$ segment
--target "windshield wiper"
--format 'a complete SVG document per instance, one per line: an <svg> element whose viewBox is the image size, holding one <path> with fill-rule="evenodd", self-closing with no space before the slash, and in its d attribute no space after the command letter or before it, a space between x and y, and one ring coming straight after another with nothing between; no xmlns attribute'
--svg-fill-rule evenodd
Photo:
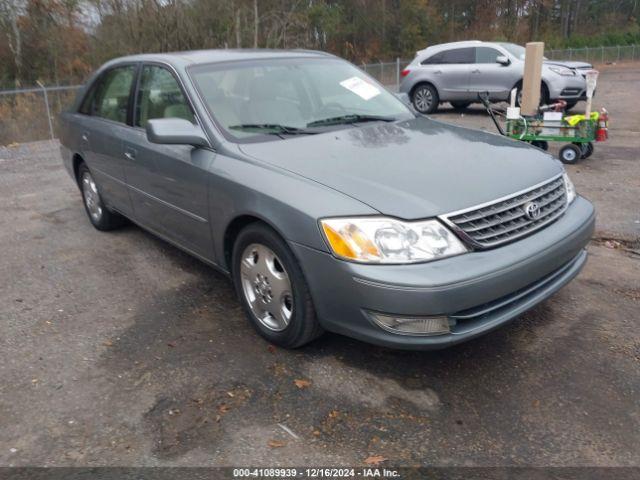
<svg viewBox="0 0 640 480"><path fill-rule="evenodd" d="M265 124L242 124L229 126L228 129L243 130L254 131L267 134L277 134L275 135L286 134L296 135L301 134L315 134L320 132L306 130L306 129L278 124L263 123Z"/></svg>
<svg viewBox="0 0 640 480"><path fill-rule="evenodd" d="M396 118L392 116L369 115L361 114L347 114L349 115L338 116L314 121L307 124L308 127L327 125L350 124L354 123L378 121L387 122L391 122L396 120Z"/></svg>

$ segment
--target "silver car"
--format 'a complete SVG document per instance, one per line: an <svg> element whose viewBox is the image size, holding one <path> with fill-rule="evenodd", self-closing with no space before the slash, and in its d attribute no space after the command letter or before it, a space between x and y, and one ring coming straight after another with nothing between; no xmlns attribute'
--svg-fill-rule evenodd
<svg viewBox="0 0 640 480"><path fill-rule="evenodd" d="M561 163L540 149L501 136L444 124L415 113L376 81L346 61L321 52L217 50L129 56L113 60L99 70L61 121L61 150L65 168L79 188L89 220L99 230L112 230L128 219L230 276L249 321L268 341L288 348L303 345L328 330L389 347L413 349L441 348L481 335L507 322L550 296L576 276L586 261L586 247L594 227L594 206L577 194Z"/></svg>
<svg viewBox="0 0 640 480"><path fill-rule="evenodd" d="M465 41L435 45L418 52L415 58L402 72L400 91L409 95L415 108L422 113L431 113L437 110L439 103L448 101L455 109L464 109L476 100L479 92L488 92L491 101L506 101L513 87L518 89L518 105L520 101L524 66L525 48L516 44L473 41ZM573 108L578 101L586 99L585 72L593 66L583 62L566 62L544 60L542 72L541 104L561 99L567 101L567 110Z"/></svg>

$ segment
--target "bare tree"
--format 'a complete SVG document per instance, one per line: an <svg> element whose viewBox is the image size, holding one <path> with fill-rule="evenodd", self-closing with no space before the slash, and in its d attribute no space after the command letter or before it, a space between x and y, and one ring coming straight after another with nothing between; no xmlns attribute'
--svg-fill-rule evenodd
<svg viewBox="0 0 640 480"><path fill-rule="evenodd" d="M18 25L18 19L23 9L22 2L17 0L0 0L0 23L5 31L7 37L8 45L13 57L15 68L14 79L15 87L19 88L21 82L22 70L22 38L20 29Z"/></svg>
<svg viewBox="0 0 640 480"><path fill-rule="evenodd" d="M254 0L253 2L254 24L254 38L253 47L258 49L259 22L258 5L258 0Z"/></svg>

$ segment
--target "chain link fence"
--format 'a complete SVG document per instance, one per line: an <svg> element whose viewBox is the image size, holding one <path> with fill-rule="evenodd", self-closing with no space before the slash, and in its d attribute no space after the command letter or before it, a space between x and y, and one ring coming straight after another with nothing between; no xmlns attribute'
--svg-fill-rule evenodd
<svg viewBox="0 0 640 480"><path fill-rule="evenodd" d="M601 63L601 64L618 62L635 61L640 60L640 45L627 45L625 46L609 46L593 47L573 48L557 50L545 50L545 56L553 60L564 60L581 61L591 63Z"/></svg>
<svg viewBox="0 0 640 480"><path fill-rule="evenodd" d="M396 58L396 60L391 62L380 62L367 64L363 64L359 67L367 73L378 80L381 83L393 91L397 91L400 83L401 75L401 71L410 63L412 59L404 59Z"/></svg>
<svg viewBox="0 0 640 480"><path fill-rule="evenodd" d="M5 90L0 91L0 145L5 145L47 139L53 139L57 137L58 117L63 110L70 107L74 100L77 92L83 85L61 86L45 86L41 84L36 87L23 89Z"/></svg>
<svg viewBox="0 0 640 480"><path fill-rule="evenodd" d="M82 85L62 86L46 86L41 84L33 88L6 90L0 90L0 145L56 138L58 117L59 113L70 106ZM640 60L640 45L626 45L628 46L588 47L574 49L548 50L544 53L549 59L583 61L597 64ZM363 64L359 67L392 91L397 91L401 78L401 72L412 60L397 58L393 61Z"/></svg>

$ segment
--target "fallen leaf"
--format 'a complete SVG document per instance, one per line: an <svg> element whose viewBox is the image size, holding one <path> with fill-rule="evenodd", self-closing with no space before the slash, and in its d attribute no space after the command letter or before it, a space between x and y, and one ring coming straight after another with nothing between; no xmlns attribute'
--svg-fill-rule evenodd
<svg viewBox="0 0 640 480"><path fill-rule="evenodd" d="M284 442L277 440L269 440L268 442L268 446L272 448L280 448L285 446L286 445Z"/></svg>
<svg viewBox="0 0 640 480"><path fill-rule="evenodd" d="M322 433L318 430L314 430L313 433L314 436L320 436L321 434Z"/></svg>
<svg viewBox="0 0 640 480"><path fill-rule="evenodd" d="M532 402L532 406L535 408L538 408L540 405L540 400L537 399Z"/></svg>
<svg viewBox="0 0 640 480"><path fill-rule="evenodd" d="M301 379L298 379L294 380L295 385L300 389L304 389L309 387L311 384L312 383L308 380Z"/></svg>
<svg viewBox="0 0 640 480"><path fill-rule="evenodd" d="M229 391L228 390L227 395L232 398L236 396L235 395L233 392Z"/></svg>
<svg viewBox="0 0 640 480"><path fill-rule="evenodd" d="M226 413L232 408L224 403L218 406L218 412L222 414Z"/></svg>
<svg viewBox="0 0 640 480"><path fill-rule="evenodd" d="M103 345L109 347L113 346L113 342L110 340L108 340L104 342L103 341Z"/></svg>
<svg viewBox="0 0 640 480"><path fill-rule="evenodd" d="M364 463L370 465L374 465L376 466L383 462L387 461L388 460L384 457L380 455L374 455L367 457L364 461Z"/></svg>
<svg viewBox="0 0 640 480"><path fill-rule="evenodd" d="M268 347L267 348L270 353L274 354L276 351L276 349L274 345L268 345Z"/></svg>
<svg viewBox="0 0 640 480"><path fill-rule="evenodd" d="M340 413L336 410L333 410L329 412L329 417L332 418L337 418L339 414Z"/></svg>
<svg viewBox="0 0 640 480"><path fill-rule="evenodd" d="M167 345L168 346L172 348L174 348L176 346L175 343L171 342L168 342Z"/></svg>

